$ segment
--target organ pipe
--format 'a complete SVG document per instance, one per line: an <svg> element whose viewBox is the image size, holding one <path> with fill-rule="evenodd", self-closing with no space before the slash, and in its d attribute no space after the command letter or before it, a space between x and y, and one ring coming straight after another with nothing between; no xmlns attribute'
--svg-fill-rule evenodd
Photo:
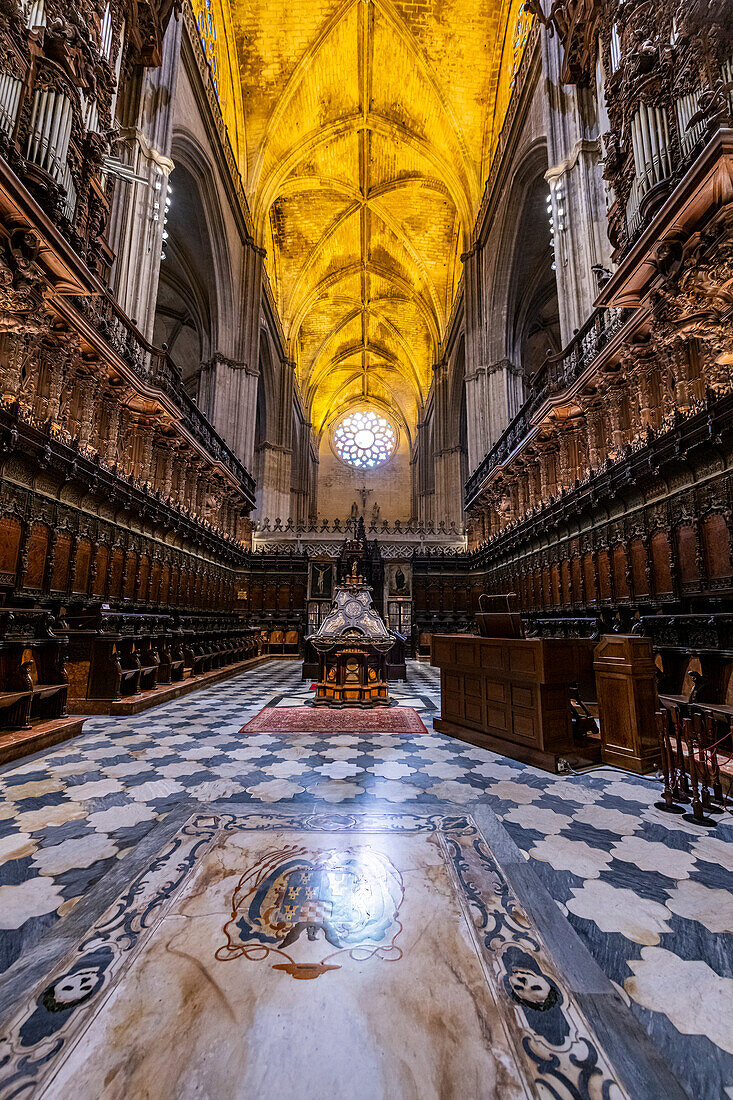
<svg viewBox="0 0 733 1100"><path fill-rule="evenodd" d="M45 170L57 181L62 177L66 162L73 118L71 101L64 93L51 89L36 90L32 107L30 131L28 139L26 156L29 160Z"/></svg>
<svg viewBox="0 0 733 1100"><path fill-rule="evenodd" d="M7 73L0 73L0 130L8 136L12 135L18 111L22 86L22 80Z"/></svg>

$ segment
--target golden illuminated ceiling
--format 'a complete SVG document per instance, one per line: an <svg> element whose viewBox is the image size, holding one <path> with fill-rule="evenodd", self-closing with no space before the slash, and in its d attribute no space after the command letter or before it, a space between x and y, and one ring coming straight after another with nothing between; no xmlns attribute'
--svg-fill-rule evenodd
<svg viewBox="0 0 733 1100"><path fill-rule="evenodd" d="M246 187L258 238L267 251L269 271L303 395L317 431L342 408L362 396L379 399L398 412L411 434L421 411L461 271L460 256L476 215L488 164L508 101L518 0L234 0L232 14L241 76L245 126L239 142Z"/></svg>

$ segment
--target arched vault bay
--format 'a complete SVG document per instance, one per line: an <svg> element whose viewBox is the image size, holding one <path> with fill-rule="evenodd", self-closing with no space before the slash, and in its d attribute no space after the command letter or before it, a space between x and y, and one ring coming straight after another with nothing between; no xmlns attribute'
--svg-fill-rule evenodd
<svg viewBox="0 0 733 1100"><path fill-rule="evenodd" d="M345 407L364 398L388 404L412 432L419 418L461 273L460 255L467 245L480 201L490 156L504 116L510 88L507 68L513 62L512 35L520 0L444 0L440 5L410 0L234 0L232 12L240 68L247 137L245 179L259 243L267 249L269 271L302 393L317 432Z"/></svg>

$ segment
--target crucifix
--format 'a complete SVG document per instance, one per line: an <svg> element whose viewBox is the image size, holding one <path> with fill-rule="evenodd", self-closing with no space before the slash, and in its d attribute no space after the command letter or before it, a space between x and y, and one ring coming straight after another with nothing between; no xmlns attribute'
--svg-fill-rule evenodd
<svg viewBox="0 0 733 1100"><path fill-rule="evenodd" d="M371 494L374 490L368 490L364 484L358 491L361 500L362 508L362 512L365 516L366 510L367 496Z"/></svg>

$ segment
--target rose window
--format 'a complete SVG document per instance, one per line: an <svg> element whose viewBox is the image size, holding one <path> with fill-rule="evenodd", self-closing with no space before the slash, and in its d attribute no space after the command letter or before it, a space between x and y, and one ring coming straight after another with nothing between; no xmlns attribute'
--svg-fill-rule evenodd
<svg viewBox="0 0 733 1100"><path fill-rule="evenodd" d="M367 410L349 413L341 419L333 432L333 446L338 457L351 466L362 469L372 469L384 463L391 457L396 445L396 435L394 427L386 417L374 411Z"/></svg>

